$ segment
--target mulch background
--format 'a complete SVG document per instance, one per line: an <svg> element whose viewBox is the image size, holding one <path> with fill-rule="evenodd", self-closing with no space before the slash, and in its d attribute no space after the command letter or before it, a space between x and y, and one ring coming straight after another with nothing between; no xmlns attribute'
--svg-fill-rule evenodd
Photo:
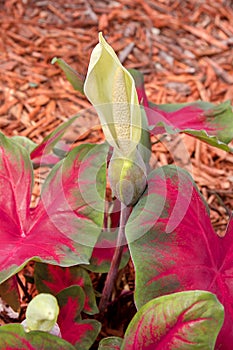
<svg viewBox="0 0 233 350"><path fill-rule="evenodd" d="M55 1L39 0L0 0L0 130L7 135L24 135L38 143L58 125L76 113L86 109L90 106L86 99L73 89L58 66L50 64L54 56L62 58L85 77L91 51L98 41L97 33L101 31L117 53L125 67L139 69L145 76L146 89L149 99L156 103L189 102L200 99L216 103L233 99L233 2L229 0L185 0L116 0L112 1L108 0L59 0ZM224 233L229 213L233 206L233 155L213 148L192 138L183 135L179 138L186 146L191 158L193 176L211 208L211 217L216 231L220 234ZM103 139L99 129L94 133L91 125L87 125L84 117L76 136L81 140L95 142ZM157 143L154 147L157 165L163 165L171 162L172 157L165 143Z"/></svg>

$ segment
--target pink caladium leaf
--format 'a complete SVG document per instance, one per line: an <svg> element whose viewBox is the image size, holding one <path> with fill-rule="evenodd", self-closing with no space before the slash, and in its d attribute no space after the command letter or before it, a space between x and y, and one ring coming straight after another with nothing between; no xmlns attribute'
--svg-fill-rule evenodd
<svg viewBox="0 0 233 350"><path fill-rule="evenodd" d="M157 105L149 102L145 93L143 75L138 71L134 70L130 70L130 72L134 77L139 100L139 102L143 105L146 112L150 129L152 134L171 133L176 133L183 132L199 139L211 145L226 151L233 151L233 149L227 145L233 138L233 115L232 108L229 101L216 105L207 102L199 101L190 103L176 104L167 104Z"/></svg>
<svg viewBox="0 0 233 350"><path fill-rule="evenodd" d="M58 301L60 309L58 320L58 324L60 328L63 339L64 339L74 345L77 350L89 350L91 346L95 340L101 328L101 324L97 321L92 319L90 320L88 319L82 320L81 316L81 312L83 311L85 300L85 296L84 292L82 288L78 286L72 286L60 292L57 296Z"/></svg>
<svg viewBox="0 0 233 350"><path fill-rule="evenodd" d="M135 300L138 308L157 296L187 290L205 290L216 294L225 309L225 320L216 345L225 350L230 350L233 342L233 285L232 281L233 275L233 221L231 220L225 237L220 237L214 232L210 220L207 205L198 190L189 174L185 171L174 166L167 166L151 172L148 178L148 190L133 209L126 227L126 233L129 246L136 271L136 283Z"/></svg>
<svg viewBox="0 0 233 350"><path fill-rule="evenodd" d="M108 148L105 144L96 146L86 144L73 149L64 160L59 162L51 171L42 188L41 200L36 208L30 208L31 195L33 179L32 165L27 150L0 133L0 225L0 282L4 281L21 269L28 261L32 259L62 266L69 266L84 263L88 264L91 254L102 228L103 223L104 201L106 185L104 181L106 172L105 166Z"/></svg>
<svg viewBox="0 0 233 350"><path fill-rule="evenodd" d="M224 311L223 307L219 302L214 294L203 291L186 291L172 294L153 299L146 304L137 312L127 328L124 339L120 349L123 350L162 350L167 349L171 350L192 349L213 349L219 332L223 323L224 315Z"/></svg>
<svg viewBox="0 0 233 350"><path fill-rule="evenodd" d="M69 146L60 140L64 134L70 126L79 116L74 116L74 117L63 123L56 128L56 129L43 139L43 140L37 147L33 148L30 154L30 157L33 163L34 167L43 166L45 165L52 166L59 162L65 156L69 150ZM58 147L59 142L61 147ZM58 150L54 149L57 146Z"/></svg>
<svg viewBox="0 0 233 350"><path fill-rule="evenodd" d="M61 349L72 350L76 350L71 344L64 340L56 336L50 334L46 332L38 331L25 332L22 326L18 324L9 324L0 327L0 346L1 350L39 350L37 349L44 350L54 350Z"/></svg>
<svg viewBox="0 0 233 350"><path fill-rule="evenodd" d="M56 296L60 292L64 289L73 285L80 286L83 290L85 295L85 299L83 311L88 314L96 314L98 311L95 296L90 277L87 271L83 268L79 266L66 267L66 268L61 267L48 264L36 263L34 275L35 277L36 287L39 292L44 293L50 293Z"/></svg>
<svg viewBox="0 0 233 350"><path fill-rule="evenodd" d="M124 339L120 349L123 350L148 350L152 349L161 350L167 349L171 350L192 349L213 349L219 332L223 323L224 313L223 307L219 302L214 294L202 291L190 291L167 295L151 300L138 311L130 323L126 331Z"/></svg>
<svg viewBox="0 0 233 350"><path fill-rule="evenodd" d="M0 284L0 296L15 312L19 312L20 308L20 297L16 276L12 276L3 283Z"/></svg>
<svg viewBox="0 0 233 350"><path fill-rule="evenodd" d="M114 336L110 336L112 337L103 338L100 342L98 348L98 350L121 350L121 347L123 340L122 338Z"/></svg>

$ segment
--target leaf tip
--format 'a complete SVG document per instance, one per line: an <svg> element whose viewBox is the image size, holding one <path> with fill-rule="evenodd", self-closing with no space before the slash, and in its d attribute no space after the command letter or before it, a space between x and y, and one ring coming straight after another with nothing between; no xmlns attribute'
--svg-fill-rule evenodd
<svg viewBox="0 0 233 350"><path fill-rule="evenodd" d="M58 60L58 59L59 58L55 57L51 60L51 64L55 64Z"/></svg>

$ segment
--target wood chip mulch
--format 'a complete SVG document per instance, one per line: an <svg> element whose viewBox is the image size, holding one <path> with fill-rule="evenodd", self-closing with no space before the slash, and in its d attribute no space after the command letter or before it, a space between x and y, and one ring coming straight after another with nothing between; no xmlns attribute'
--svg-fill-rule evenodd
<svg viewBox="0 0 233 350"><path fill-rule="evenodd" d="M156 103L189 102L199 99L212 102L216 104L226 100L233 100L233 4L231 0L199 0L195 1L165 0L98 0L58 1L34 0L0 0L0 129L7 135L24 135L38 143L58 125L78 112L87 110L90 106L87 100L71 86L58 66L50 64L53 57L60 57L85 77L91 51L98 41L97 33L101 31L117 53L122 63L128 68L135 68L144 73L147 93L150 100ZM213 148L192 138L183 135L178 138L186 146L191 160L193 176L211 208L211 216L215 229L223 235L229 214L233 206L233 155ZM156 163L162 165L169 163L171 156L165 143L155 143ZM99 129L93 137L91 126L83 118L81 123L83 140L99 141Z"/></svg>

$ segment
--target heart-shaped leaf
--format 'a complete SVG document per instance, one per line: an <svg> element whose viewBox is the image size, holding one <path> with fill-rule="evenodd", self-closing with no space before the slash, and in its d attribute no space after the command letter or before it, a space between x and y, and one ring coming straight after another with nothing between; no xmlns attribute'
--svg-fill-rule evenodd
<svg viewBox="0 0 233 350"><path fill-rule="evenodd" d="M115 336L111 336L113 337L108 337L101 340L99 344L98 350L119 350L121 349L121 345L123 341L123 339Z"/></svg>
<svg viewBox="0 0 233 350"><path fill-rule="evenodd" d="M216 343L225 350L231 349L233 341L233 285L232 281L233 261L233 223L229 227L225 237L221 238L213 231L206 204L197 189L192 179L185 171L173 166L167 166L151 172L148 179L148 191L134 208L126 227L126 234L136 271L136 286L135 299L138 308L155 297L170 293L187 290L205 290L215 293L225 309L225 319L223 327Z"/></svg>
<svg viewBox="0 0 233 350"><path fill-rule="evenodd" d="M61 332L63 338L73 344L77 350L89 350L91 346L95 340L100 330L101 325L98 321L86 319L82 320L80 315L83 309L85 301L85 295L82 288L78 286L72 286L67 288L58 294L57 297L60 308L60 314L59 312L58 322Z"/></svg>
<svg viewBox="0 0 233 350"><path fill-rule="evenodd" d="M52 350L62 349L71 350L76 349L70 344L66 341L60 338L43 331L34 331L26 333L21 325L17 324L9 324L0 327L0 346L1 350Z"/></svg>
<svg viewBox="0 0 233 350"><path fill-rule="evenodd" d="M211 145L226 151L233 151L233 149L227 145L233 138L233 115L232 108L229 101L216 105L206 102L200 101L192 102L192 103L156 105L148 101L145 91L143 75L139 72L135 70L130 70L131 75L134 77L139 101L144 107L147 115L149 125L153 134L160 134L165 132L170 133L176 133L183 132L195 137Z"/></svg>
<svg viewBox="0 0 233 350"><path fill-rule="evenodd" d="M87 271L83 268L78 266L68 267L65 268L48 264L36 263L34 275L36 284L37 290L42 293L50 293L56 295L64 289L73 285L81 286L85 295L85 301L83 311L88 314L94 314L98 312L98 309L96 303L95 296L91 280Z"/></svg>
<svg viewBox="0 0 233 350"><path fill-rule="evenodd" d="M214 349L216 339L223 322L224 316L224 311L223 307L212 293L201 291L185 291L187 292L176 293L164 296L151 300L138 311L127 328L121 350L161 350L165 349L174 350Z"/></svg>
<svg viewBox="0 0 233 350"><path fill-rule="evenodd" d="M4 281L22 268L26 262L32 259L62 266L69 266L88 262L95 244L101 231L103 223L106 169L106 160L108 149L107 145L82 145L72 150L65 159L55 166L44 183L40 202L36 208L30 209L31 192L33 176L31 163L27 150L0 133L0 219L1 223L0 232L0 282Z"/></svg>

